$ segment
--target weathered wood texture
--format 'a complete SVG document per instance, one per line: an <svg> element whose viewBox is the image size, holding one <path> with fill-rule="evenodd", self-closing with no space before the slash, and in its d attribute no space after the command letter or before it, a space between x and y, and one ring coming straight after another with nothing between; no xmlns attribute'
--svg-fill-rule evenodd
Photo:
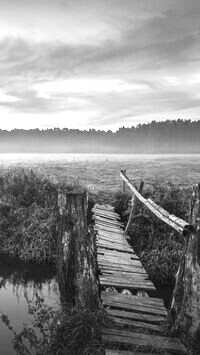
<svg viewBox="0 0 200 355"><path fill-rule="evenodd" d="M126 354L124 351L124 347L132 347L138 351L150 351L154 354L182 354L186 353L184 347L178 339L163 336L167 315L163 300L156 298L148 297L148 295L155 294L155 288L152 282L148 280L148 276L139 259L127 242L125 234L117 221L118 217L110 207L95 205L93 210L94 214L95 226L97 233L97 259L100 276L99 277L102 303L111 321L113 322L112 329L108 328L102 329L102 339L107 347L117 347L116 354ZM104 223L107 224L106 230L99 224L99 220L96 216L102 218ZM107 349L105 354L114 354L111 350ZM117 234L114 226L115 222L118 228ZM132 352L127 352L127 354L136 354L139 352ZM132 330L128 332L127 327Z"/></svg>
<svg viewBox="0 0 200 355"><path fill-rule="evenodd" d="M181 343L179 339L162 336L155 335L151 334L143 334L138 332L128 331L116 329L112 329L104 328L102 331L102 337L104 342L109 344L110 343L114 343L124 345L130 345L135 346L137 350L141 350L145 351L151 349L151 353L155 352L160 353L159 351L165 352L165 351L169 352L173 352L173 354L181 355L182 354L187 354L185 347Z"/></svg>
<svg viewBox="0 0 200 355"><path fill-rule="evenodd" d="M193 347L193 354L200 354L200 183L193 188L193 191L190 213L190 223L195 227L194 231L189 234L186 240L185 250L176 278L176 284L171 309L172 323L172 330L180 333L184 341L189 345Z"/></svg>
<svg viewBox="0 0 200 355"><path fill-rule="evenodd" d="M88 231L87 222L87 212L88 200L86 192L65 192L59 191L58 196L58 210L57 233L58 259L58 274L61 298L61 303L70 303L85 308L93 310L97 309L99 302L99 297L95 269L95 262L94 237L93 233Z"/></svg>
<svg viewBox="0 0 200 355"><path fill-rule="evenodd" d="M171 214L170 214L150 199L147 199L142 196L133 185L126 175L125 175L123 171L122 171L120 175L121 177L126 183L134 194L138 199L141 202L152 212L161 220L167 224L180 233L186 235L191 229L191 225L185 221Z"/></svg>
<svg viewBox="0 0 200 355"><path fill-rule="evenodd" d="M133 218L136 209L137 203L138 200L137 200L135 195L133 193L131 203L131 208L128 221L125 229L125 234L128 234L129 229L131 225ZM145 182L141 182L140 185L139 189L139 193L141 194L143 189L144 183Z"/></svg>

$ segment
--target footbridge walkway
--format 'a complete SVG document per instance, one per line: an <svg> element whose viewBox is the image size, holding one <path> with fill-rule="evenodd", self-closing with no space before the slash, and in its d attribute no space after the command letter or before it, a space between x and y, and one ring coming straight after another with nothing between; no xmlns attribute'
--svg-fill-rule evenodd
<svg viewBox="0 0 200 355"><path fill-rule="evenodd" d="M149 278L139 259L127 242L127 238L119 221L119 216L114 212L114 208L108 205L95 205L94 210L95 229L97 233L97 257L99 273L100 289L100 296L104 307L113 323L112 327L102 329L102 340L106 345L106 355L123 354L136 354L133 352L122 350L128 348L138 349L139 354L143 354L152 353L157 354L161 353L174 354L186 354L186 350L179 339L166 336L167 312L162 299L156 298L156 290Z"/></svg>
<svg viewBox="0 0 200 355"><path fill-rule="evenodd" d="M121 224L119 216L112 206L96 204L93 208L94 230L92 228L88 233L87 218L87 191L59 191L58 198L58 212L59 216L57 225L59 261L58 270L60 282L61 300L94 311L103 307L107 314L109 320L108 325L101 328L101 336L106 355L188 354L186 347L182 344L189 345L192 350L191 354L199 354L200 348L200 214L200 185L194 185L191 201L189 223L167 212L150 199L146 199L142 194L143 182L138 190L122 170L120 176L132 192L132 206L126 228ZM176 278L176 282L170 312L166 310L163 300L157 297L155 286L149 278L141 262L128 242L129 238L128 233L129 227L135 217L136 205L139 201L161 220L166 223L177 232L183 235L185 239L185 249Z"/></svg>

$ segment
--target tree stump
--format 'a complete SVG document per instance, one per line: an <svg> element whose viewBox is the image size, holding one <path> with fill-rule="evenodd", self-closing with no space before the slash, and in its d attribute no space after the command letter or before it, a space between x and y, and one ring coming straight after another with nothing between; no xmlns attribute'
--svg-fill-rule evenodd
<svg viewBox="0 0 200 355"><path fill-rule="evenodd" d="M96 273L95 262L95 257L94 234L88 231L87 222L87 217L88 197L86 191L69 191L58 191L58 209L57 232L57 238L58 260L57 264L61 303L65 304L67 303L89 309L92 311L99 307L99 296Z"/></svg>
<svg viewBox="0 0 200 355"><path fill-rule="evenodd" d="M176 276L176 283L174 291L171 309L172 326L171 330L179 334L186 346L191 349L191 354L200 354L200 184L193 187L193 192L190 210L190 224L194 226L193 231L190 232L186 238L185 251L181 261L179 269Z"/></svg>

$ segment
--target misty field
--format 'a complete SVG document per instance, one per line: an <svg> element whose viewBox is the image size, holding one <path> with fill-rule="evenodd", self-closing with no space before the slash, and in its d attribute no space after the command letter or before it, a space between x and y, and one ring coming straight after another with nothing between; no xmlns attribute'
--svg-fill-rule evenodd
<svg viewBox="0 0 200 355"><path fill-rule="evenodd" d="M192 184L200 182L200 155L135 155L81 154L0 154L0 163L1 171L6 170L15 169L19 167L30 168L39 173L49 178L54 182L62 181L66 183L72 183L76 182L83 186L87 187L91 192L104 191L114 192L120 189L123 184L119 175L121 169L126 169L128 177L137 183L142 180L147 184L157 183L155 182L163 183L172 182L170 183L186 186L191 186Z"/></svg>

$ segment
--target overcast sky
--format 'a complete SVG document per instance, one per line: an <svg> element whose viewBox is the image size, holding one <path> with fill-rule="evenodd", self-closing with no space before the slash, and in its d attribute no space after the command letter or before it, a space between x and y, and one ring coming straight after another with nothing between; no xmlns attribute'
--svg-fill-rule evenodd
<svg viewBox="0 0 200 355"><path fill-rule="evenodd" d="M0 0L0 129L25 128L40 128L63 127L85 129L91 128L116 130L120 126L130 126L154 120L186 118L200 119L200 0Z"/></svg>

